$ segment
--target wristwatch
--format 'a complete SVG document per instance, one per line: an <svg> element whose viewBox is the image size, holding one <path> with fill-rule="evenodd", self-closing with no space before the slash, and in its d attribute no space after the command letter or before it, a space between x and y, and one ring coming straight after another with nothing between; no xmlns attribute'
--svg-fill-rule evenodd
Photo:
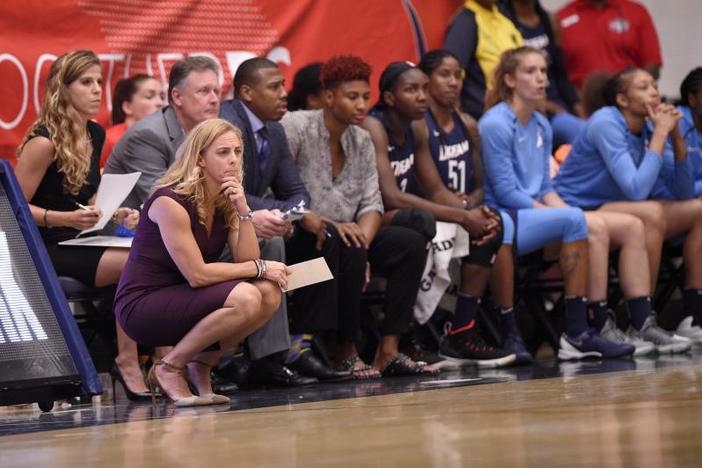
<svg viewBox="0 0 702 468"><path fill-rule="evenodd" d="M246 215L244 215L238 214L239 219L242 221L252 221L254 217L254 212L250 210L249 211Z"/></svg>

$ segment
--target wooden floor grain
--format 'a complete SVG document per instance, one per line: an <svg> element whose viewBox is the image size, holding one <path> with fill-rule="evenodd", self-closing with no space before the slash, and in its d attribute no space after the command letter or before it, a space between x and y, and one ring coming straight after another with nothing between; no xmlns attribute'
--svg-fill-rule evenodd
<svg viewBox="0 0 702 468"><path fill-rule="evenodd" d="M221 412L206 408L177 410L172 418L142 421L4 437L0 437L0 467L98 466L104 468L231 466L270 467L351 466L454 467L471 466L520 467L570 466L605 467L655 467L702 466L702 367L689 366L630 372L512 382L273 407L245 411Z"/></svg>

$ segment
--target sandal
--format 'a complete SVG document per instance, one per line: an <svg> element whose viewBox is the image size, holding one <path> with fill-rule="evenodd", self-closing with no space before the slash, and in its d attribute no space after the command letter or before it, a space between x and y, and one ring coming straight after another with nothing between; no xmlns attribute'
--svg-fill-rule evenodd
<svg viewBox="0 0 702 468"><path fill-rule="evenodd" d="M427 363L422 361L413 361L406 355L401 353L397 353L381 372L383 377L416 375L437 373L439 370L431 370L427 369Z"/></svg>
<svg viewBox="0 0 702 468"><path fill-rule="evenodd" d="M373 366L369 365L362 361L358 354L355 354L343 360L339 365L334 368L335 371L350 372L354 379L370 379L380 377L380 372L378 375L374 375L371 371L378 371ZM362 375L363 371L367 374ZM361 363L360 367L358 363Z"/></svg>

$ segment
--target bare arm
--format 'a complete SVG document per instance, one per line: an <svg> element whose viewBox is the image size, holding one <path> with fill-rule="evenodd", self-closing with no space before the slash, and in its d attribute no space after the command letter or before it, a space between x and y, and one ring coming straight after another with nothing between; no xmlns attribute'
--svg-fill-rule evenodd
<svg viewBox="0 0 702 468"><path fill-rule="evenodd" d="M181 273L186 279L191 287L197 288L235 279L254 278L258 272L253 260L240 263L205 263L191 230L190 218L186 210L174 200L168 197L161 196L154 200L147 214L152 221L158 224L163 241L170 255ZM236 247L238 257L239 243L237 238Z"/></svg>
<svg viewBox="0 0 702 468"><path fill-rule="evenodd" d="M19 156L15 171L16 176L26 200L31 201L48 168L52 164L54 155L54 148L49 138L38 136L28 141ZM30 203L29 207L34 221L39 227L72 227L80 230L89 228L95 225L99 219L101 214L99 210L91 210L78 209L66 212L62 211L48 210Z"/></svg>
<svg viewBox="0 0 702 468"><path fill-rule="evenodd" d="M357 223L361 230L364 234L367 245L370 245L373 241L376 234L381 224L382 220L382 216L379 212L375 211L370 211L363 214L357 219Z"/></svg>
<svg viewBox="0 0 702 468"><path fill-rule="evenodd" d="M260 258L260 251L258 242L252 222L249 220L240 220L238 229L230 229L228 240L230 250L233 254L236 261L240 263L249 260Z"/></svg>

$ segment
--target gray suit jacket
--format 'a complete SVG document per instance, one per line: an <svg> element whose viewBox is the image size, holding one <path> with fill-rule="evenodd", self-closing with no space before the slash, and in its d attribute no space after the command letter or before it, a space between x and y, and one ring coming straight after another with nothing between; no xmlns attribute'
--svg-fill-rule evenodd
<svg viewBox="0 0 702 468"><path fill-rule="evenodd" d="M175 160L176 152L178 148L184 140L186 135L176 118L176 114L169 105L139 121L127 131L114 148L107 161L105 168L105 174L124 174L138 171L142 173L135 187L125 201L123 206L137 208L144 203L152 191L155 181L162 176Z"/></svg>

